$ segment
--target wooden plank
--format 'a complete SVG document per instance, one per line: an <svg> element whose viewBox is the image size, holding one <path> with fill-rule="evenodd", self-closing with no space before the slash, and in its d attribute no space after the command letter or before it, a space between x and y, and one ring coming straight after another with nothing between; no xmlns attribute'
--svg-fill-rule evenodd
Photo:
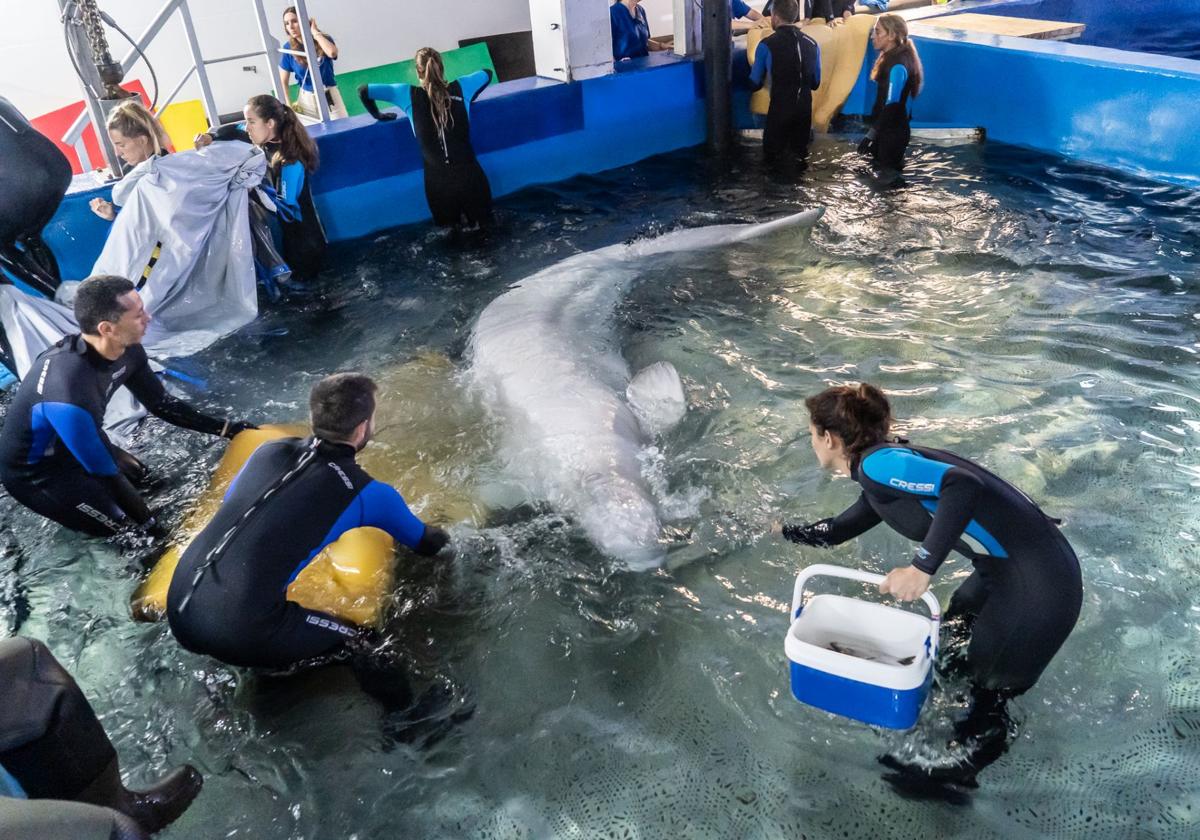
<svg viewBox="0 0 1200 840"><path fill-rule="evenodd" d="M962 14L920 19L919 24L967 32L1052 40L1064 40L1078 37L1085 30L1085 24L1078 23L1019 18L985 14L966 13Z"/></svg>

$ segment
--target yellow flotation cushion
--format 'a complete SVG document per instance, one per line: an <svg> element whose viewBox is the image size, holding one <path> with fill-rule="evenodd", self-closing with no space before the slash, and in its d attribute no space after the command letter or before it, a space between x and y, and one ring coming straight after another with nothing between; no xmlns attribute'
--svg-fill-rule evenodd
<svg viewBox="0 0 1200 840"><path fill-rule="evenodd" d="M377 625L381 623L387 597L394 587L395 548L393 539L383 531L373 528L358 528L348 532L324 550L296 579L287 589L287 598L305 607L325 612L357 625ZM168 549L133 595L131 609L134 619L154 622L165 614L167 591L181 555L191 541L208 523L219 507L229 485L255 450L266 442L284 437L305 435L309 432L302 426L265 426L259 429L242 432L230 442L207 487L186 519L181 530L182 540Z"/></svg>
<svg viewBox="0 0 1200 840"><path fill-rule="evenodd" d="M827 132L830 122L840 109L853 89L861 72L868 42L876 17L868 14L859 14L832 28L823 22L813 23L801 29L818 43L821 53L821 82L818 90L813 92L813 128L819 132ZM752 66L758 44L773 32L769 27L759 27L749 30L747 38L747 55ZM769 107L770 97L767 85L751 96L751 112L757 114L766 114Z"/></svg>

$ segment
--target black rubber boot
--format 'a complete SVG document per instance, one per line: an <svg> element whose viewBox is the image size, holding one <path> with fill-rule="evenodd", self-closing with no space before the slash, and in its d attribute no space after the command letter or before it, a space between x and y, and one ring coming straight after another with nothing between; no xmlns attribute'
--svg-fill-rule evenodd
<svg viewBox="0 0 1200 840"><path fill-rule="evenodd" d="M143 791L132 791L124 787L115 759L76 799L80 801L111 808L133 819L145 831L152 834L159 831L179 818L195 799L202 787L203 780L199 772L189 765L177 768L152 787Z"/></svg>

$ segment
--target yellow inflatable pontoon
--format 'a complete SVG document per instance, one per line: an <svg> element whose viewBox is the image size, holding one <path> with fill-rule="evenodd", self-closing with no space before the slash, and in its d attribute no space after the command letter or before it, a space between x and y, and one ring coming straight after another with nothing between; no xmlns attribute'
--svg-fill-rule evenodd
<svg viewBox="0 0 1200 840"><path fill-rule="evenodd" d="M287 598L308 608L322 611L358 625L377 625L381 623L386 600L394 585L395 565L395 548L393 539L383 531L373 528L358 528L348 532L324 550L288 587ZM228 486L254 451L262 444L274 439L308 434L303 426L265 426L259 429L242 432L230 442L207 487L182 526L183 540L167 550L132 597L131 610L134 618L143 621L157 621L165 615L167 591L181 555L191 541L208 523L219 507Z"/></svg>
<svg viewBox="0 0 1200 840"><path fill-rule="evenodd" d="M813 94L813 129L818 132L826 132L832 119L838 112L853 89L861 72L868 42L876 17L868 14L859 14L832 28L821 22L802 27L802 31L816 41L821 51L821 84ZM747 56L752 66L757 45L772 33L771 28L761 27L749 30L747 38ZM770 97L768 86L764 87L751 96L751 113L766 114L769 107Z"/></svg>

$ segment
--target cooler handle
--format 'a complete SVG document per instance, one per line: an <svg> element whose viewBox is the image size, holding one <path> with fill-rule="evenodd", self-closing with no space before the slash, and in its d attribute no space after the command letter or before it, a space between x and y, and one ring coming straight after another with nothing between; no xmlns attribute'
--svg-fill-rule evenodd
<svg viewBox="0 0 1200 840"><path fill-rule="evenodd" d="M877 586L884 581L885 576L861 570L828 564L815 564L804 568L796 578L791 613L791 621L795 620L802 611L804 590L810 578L818 576L828 576L859 581ZM929 643L929 652L932 657L937 651L941 611L940 603L932 592L927 591L920 597L929 610L933 626Z"/></svg>

